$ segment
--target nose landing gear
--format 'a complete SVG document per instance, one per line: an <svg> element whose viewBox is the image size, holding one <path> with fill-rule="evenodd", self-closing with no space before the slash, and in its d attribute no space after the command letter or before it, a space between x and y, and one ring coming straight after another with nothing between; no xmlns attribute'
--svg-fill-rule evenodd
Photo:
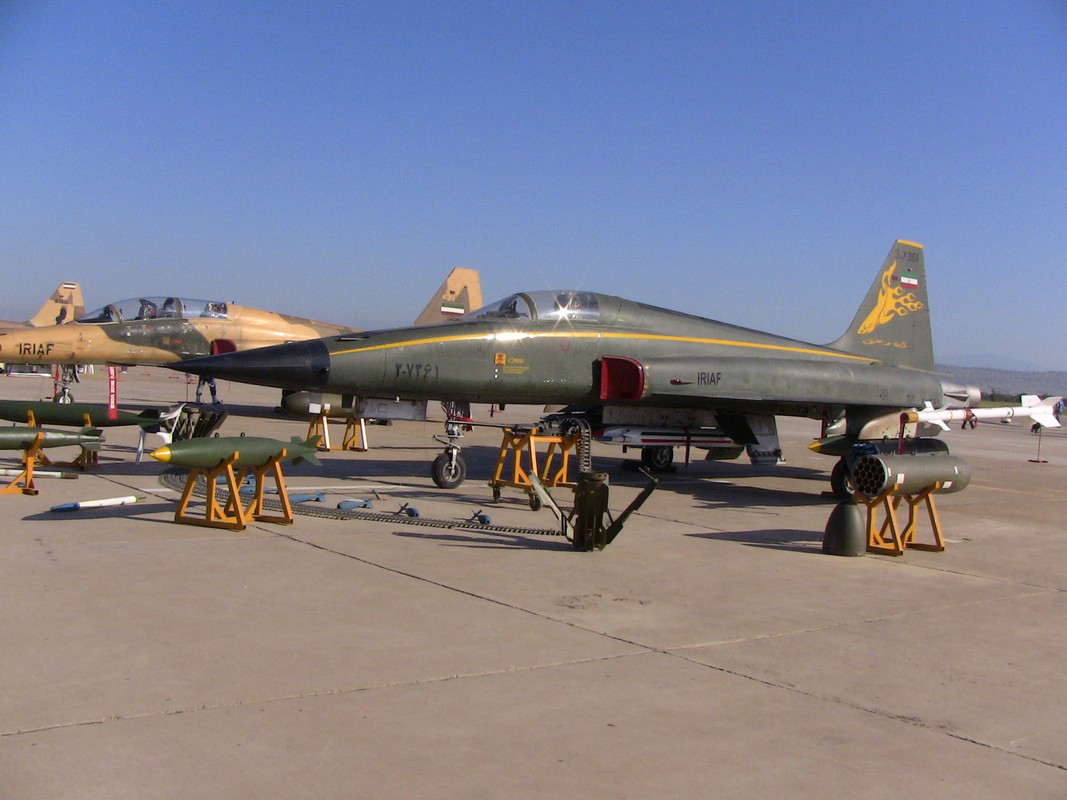
<svg viewBox="0 0 1067 800"><path fill-rule="evenodd" d="M72 364L57 365L54 371L54 389L53 402L64 404L72 404L74 399L70 387L74 383L79 383L76 365Z"/></svg>
<svg viewBox="0 0 1067 800"><path fill-rule="evenodd" d="M445 445L445 451L437 456L431 466L431 476L435 485L443 489L454 489L461 485L466 478L467 468L466 464L460 453L460 447L456 443L463 435L463 422L450 420L445 423L445 435L434 435L433 439Z"/></svg>

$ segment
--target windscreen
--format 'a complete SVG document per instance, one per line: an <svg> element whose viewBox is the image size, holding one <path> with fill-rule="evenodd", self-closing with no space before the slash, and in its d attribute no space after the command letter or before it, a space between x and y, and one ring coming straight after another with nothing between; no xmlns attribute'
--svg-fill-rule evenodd
<svg viewBox="0 0 1067 800"><path fill-rule="evenodd" d="M111 303L79 317L75 321L81 323L103 324L162 318L227 318L228 310L226 302L174 297L151 296L123 300Z"/></svg>

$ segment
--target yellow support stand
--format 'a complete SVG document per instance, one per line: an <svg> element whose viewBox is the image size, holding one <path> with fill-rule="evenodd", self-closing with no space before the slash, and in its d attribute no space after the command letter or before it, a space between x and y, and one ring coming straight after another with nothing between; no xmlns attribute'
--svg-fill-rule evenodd
<svg viewBox="0 0 1067 800"><path fill-rule="evenodd" d="M286 454L284 449L261 467L242 468L235 474L233 466L239 456L238 450L213 469L191 469L174 518L177 523L236 530L243 530L252 520L285 524L292 524L293 515L280 465ZM263 510L264 479L269 475L274 478L282 511L281 516L265 514ZM197 479L202 474L205 479L207 488L206 509L203 517L186 513ZM255 477L255 492L246 506L241 499L239 488L250 471ZM225 503L220 503L217 494L218 487L217 480L224 476L229 495Z"/></svg>
<svg viewBox="0 0 1067 800"><path fill-rule="evenodd" d="M578 434L567 436L538 434L535 430L518 430L505 427L494 476L488 483L493 488L494 499L499 499L500 488L505 486L526 490L531 496L531 505L536 497L529 477L532 472L546 488L556 487L575 488L577 484L568 480L570 454L576 447L580 438ZM548 444L543 465L539 472L537 450L538 444ZM510 477L504 477L509 453L513 456ZM558 469L552 469L557 448L560 455L560 463ZM529 467L524 467L524 457L528 459Z"/></svg>
<svg viewBox="0 0 1067 800"><path fill-rule="evenodd" d="M323 451L347 451L366 452L369 448L366 433L365 419L351 416L346 418L346 424L341 445L335 446L331 444L328 418L324 413L315 417L309 426L307 438L314 436L320 436L317 449Z"/></svg>
<svg viewBox="0 0 1067 800"><path fill-rule="evenodd" d="M30 495L36 495L40 492L36 489L33 479L33 470L38 458L43 458L43 454L40 446L44 438L44 433L38 433L33 443L23 453L24 469L20 474L4 487L0 489L0 494L9 494L20 493Z"/></svg>
<svg viewBox="0 0 1067 800"><path fill-rule="evenodd" d="M939 482L914 495L894 495L895 486L874 498L857 495L857 500L867 507L868 552L898 556L902 555L905 548L909 548L938 552L944 551L945 547L943 534L933 495L941 487ZM915 541L920 515L917 510L920 505L925 505L933 537L933 543ZM902 529L897 522L896 511L903 501L908 505L908 520ZM885 519L879 528L877 521L879 508L885 509Z"/></svg>
<svg viewBox="0 0 1067 800"><path fill-rule="evenodd" d="M936 552L945 551L944 539L933 495L940 487L939 483L928 488L916 495L907 495L901 498L909 504L909 516L908 521L901 533L905 547ZM915 542L915 535L918 525L917 507L921 503L925 504L934 542Z"/></svg>
<svg viewBox="0 0 1067 800"><path fill-rule="evenodd" d="M84 447L80 447L80 453L73 461L54 461L50 459L42 453L40 458L43 465L48 466L70 467L85 471L89 470L98 463L99 457L99 453L95 451L90 451Z"/></svg>
<svg viewBox="0 0 1067 800"><path fill-rule="evenodd" d="M285 455L284 449L280 454L270 459L266 465L242 470L237 476L239 486L243 481L245 475L249 470L255 476L255 490L251 500L245 509L246 514L257 521L281 524L291 524L294 518L292 511L280 465ZM274 479L278 499L282 507L282 515L267 515L263 509L264 482L268 475Z"/></svg>
<svg viewBox="0 0 1067 800"><path fill-rule="evenodd" d="M87 471L97 464L99 459L99 453L81 447L79 455L72 461L52 461L42 452L40 456L41 465L72 467L83 471ZM27 421L29 427L38 427L33 409L27 409ZM83 421L86 428L93 427L88 413L85 413Z"/></svg>

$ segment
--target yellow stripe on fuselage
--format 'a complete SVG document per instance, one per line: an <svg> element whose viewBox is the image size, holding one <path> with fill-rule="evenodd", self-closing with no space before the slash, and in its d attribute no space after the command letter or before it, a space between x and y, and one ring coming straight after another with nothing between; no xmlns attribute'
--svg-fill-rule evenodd
<svg viewBox="0 0 1067 800"><path fill-rule="evenodd" d="M540 338L578 338L617 339L659 341L722 346L764 350L794 354L815 355L867 362L873 360L869 357L823 349L709 338L607 331L593 332L541 332L531 333L515 332L515 338L500 338L501 343ZM410 346L442 343L485 340L490 341L497 339L497 334L467 334L461 335L429 337L351 348L332 352L330 357L341 355Z"/></svg>

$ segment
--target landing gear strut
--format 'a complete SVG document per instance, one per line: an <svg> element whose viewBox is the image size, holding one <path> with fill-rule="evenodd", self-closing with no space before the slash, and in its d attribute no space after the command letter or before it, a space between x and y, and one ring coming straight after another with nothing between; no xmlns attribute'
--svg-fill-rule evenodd
<svg viewBox="0 0 1067 800"><path fill-rule="evenodd" d="M454 489L460 486L465 480L467 471L466 463L460 454L460 448L456 443L463 435L463 422L450 420L445 423L445 434L432 437L437 441L445 445L445 450L433 462L431 470L432 479L436 486L443 489Z"/></svg>
<svg viewBox="0 0 1067 800"><path fill-rule="evenodd" d="M70 390L70 384L79 382L76 365L72 364L66 364L64 365L57 365L54 377L54 391L53 402L63 404L71 404L74 398Z"/></svg>

